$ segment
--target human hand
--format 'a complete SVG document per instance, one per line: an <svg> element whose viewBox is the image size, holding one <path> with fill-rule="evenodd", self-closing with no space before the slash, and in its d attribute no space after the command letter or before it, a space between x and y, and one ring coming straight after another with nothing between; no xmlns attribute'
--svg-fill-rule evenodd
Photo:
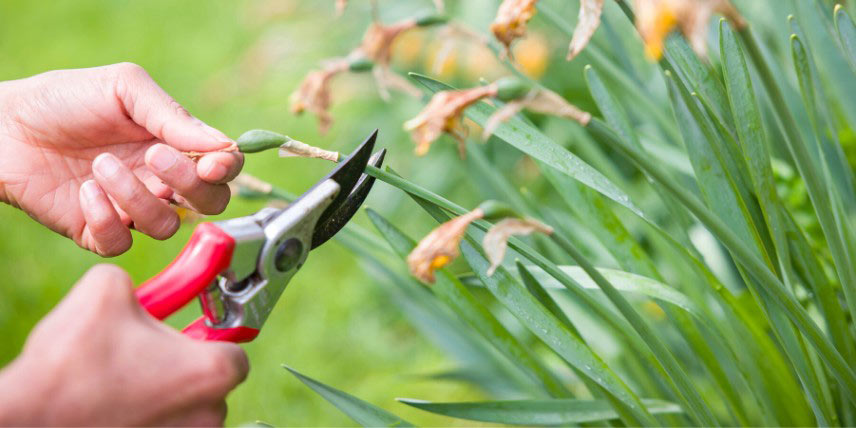
<svg viewBox="0 0 856 428"><path fill-rule="evenodd" d="M247 374L248 362L242 349L233 343L197 341L186 337L148 315L135 299L130 278L118 266L101 265L93 268L81 279L66 298L35 327L19 357L0 373L0 426L63 426L190 425L205 426L222 425L226 410L225 397Z"/></svg>
<svg viewBox="0 0 856 428"><path fill-rule="evenodd" d="M234 142L222 133L194 118L157 85L140 66L125 63L87 69L53 71L25 79L0 83L0 199L22 209L47 227L72 239L80 246L105 256L119 255L131 246L130 226L159 240L173 236L179 225L178 216L168 203L172 201L205 214L217 214L224 210L230 196L226 183L237 175L243 163L242 154L235 152L215 152L235 146ZM195 163L180 151L208 152Z"/></svg>

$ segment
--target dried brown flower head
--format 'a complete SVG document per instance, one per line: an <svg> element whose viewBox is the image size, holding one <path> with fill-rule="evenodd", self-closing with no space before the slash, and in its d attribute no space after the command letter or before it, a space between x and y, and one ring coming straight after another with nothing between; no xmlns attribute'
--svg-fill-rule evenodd
<svg viewBox="0 0 856 428"><path fill-rule="evenodd" d="M494 84L467 89L443 91L436 93L426 107L415 117L404 124L406 130L411 131L412 137L417 144L416 154L420 156L426 154L432 143L444 133L451 135L459 142L459 148L463 151L467 130L462 121L462 113L469 106L484 98L495 96L498 88Z"/></svg>
<svg viewBox="0 0 856 428"><path fill-rule="evenodd" d="M661 59L663 50L665 37L676 27L687 37L693 49L700 55L704 56L706 52L706 46L705 39L707 27L712 16L718 13L723 15L734 25L738 28L743 28L746 24L742 17L728 0L635 0L636 25L645 44L645 49L648 56L654 59Z"/></svg>
<svg viewBox="0 0 856 428"><path fill-rule="evenodd" d="M458 247L469 225L474 221L483 217L485 212L478 208L468 213L445 222L431 232L424 238L419 243L407 257L407 263L412 275L426 283L432 284L435 280L434 272L457 258L460 253Z"/></svg>
<svg viewBox="0 0 856 428"><path fill-rule="evenodd" d="M418 26L417 19L407 19L387 26L377 22L372 23L366 32L360 45L352 52L350 56L362 56L372 61L375 65L372 70L381 96L385 100L389 98L389 88L393 88L413 96L418 96L420 92L413 85L390 70L393 43L403 33Z"/></svg>
<svg viewBox="0 0 856 428"><path fill-rule="evenodd" d="M491 263L486 275L491 276L502 262L507 248L507 243L511 236L518 235L528 235L535 232L539 232L548 235L553 234L553 229L549 226L532 219L511 218L507 218L500 221L488 230L483 239L483 247L488 259Z"/></svg>
<svg viewBox="0 0 856 428"><path fill-rule="evenodd" d="M336 12L337 16L341 16L344 12L347 6L348 0L336 0L335 4Z"/></svg>
<svg viewBox="0 0 856 428"><path fill-rule="evenodd" d="M504 0L498 9L497 14L490 28L497 40L501 42L505 48L505 54L511 56L510 48L513 41L525 35L528 21L534 16L536 0Z"/></svg>
<svg viewBox="0 0 856 428"><path fill-rule="evenodd" d="M524 96L518 99L510 101L492 114L485 123L482 137L485 141L493 134L500 124L508 120L525 108L531 111L573 120L584 126L591 120L591 114L582 110L571 104L555 92L542 88L534 89Z"/></svg>
<svg viewBox="0 0 856 428"><path fill-rule="evenodd" d="M599 25L604 1L602 0L581 0L577 26L574 30L566 59L571 60L580 53L589 42Z"/></svg>
<svg viewBox="0 0 856 428"><path fill-rule="evenodd" d="M349 66L349 60L345 58L340 58L325 62L320 69L309 73L298 88L291 96L291 112L298 115L305 111L309 111L317 116L319 121L319 130L323 135L328 130L332 123L332 118L328 111L331 104L331 98L329 86L332 78L336 75L347 70Z"/></svg>

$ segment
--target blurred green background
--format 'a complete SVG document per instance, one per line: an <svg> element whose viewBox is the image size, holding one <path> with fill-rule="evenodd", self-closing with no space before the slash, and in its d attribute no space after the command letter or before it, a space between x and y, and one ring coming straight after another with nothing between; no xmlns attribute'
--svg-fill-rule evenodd
<svg viewBox="0 0 856 428"><path fill-rule="evenodd" d="M426 184L454 181L454 175L438 177L413 166L412 145L400 124L417 113L422 103L397 94L390 105L379 100L370 76L343 77L335 86L335 123L329 135L319 136L313 116L296 118L288 112L288 97L306 73L326 57L346 54L356 44L369 21L368 2L356 0L343 17L335 18L333 1L303 2L288 0L234 1L230 0L188 1L63 0L42 2L0 1L0 80L21 78L54 69L87 67L129 61L142 65L167 91L196 116L234 137L251 128L268 128L323 147L348 151L376 127L381 129L379 144L389 149L388 164ZM422 424L448 424L451 420L438 418L394 402L396 396L452 400L479 397L478 392L460 384L429 381L419 376L452 367L448 359L408 325L397 307L339 243L332 242L317 250L288 288L258 340L245 346L252 364L251 376L229 397L229 426L260 420L277 425L354 425L345 417L281 368L282 363ZM128 270L138 284L167 265L184 244L193 228L187 225L174 237L162 243L136 233L131 251L108 261L79 249L73 242L50 231L9 205L0 208L0 310L0 364L5 365L17 355L28 333L92 264L113 262ZM296 193L303 191L331 167L323 161L278 158L272 153L249 156L245 170ZM367 203L388 214L400 209L403 195L379 184ZM404 9L389 1L389 21L412 14L416 10L430 8L431 2L413 0ZM259 204L235 200L223 216L241 216L260 208ZM179 327L199 315L195 303L169 321ZM454 158L454 148L450 144L431 160L439 164ZM423 221L413 234L424 232L429 223ZM492 16L484 15L483 29ZM362 213L356 221L367 222Z"/></svg>

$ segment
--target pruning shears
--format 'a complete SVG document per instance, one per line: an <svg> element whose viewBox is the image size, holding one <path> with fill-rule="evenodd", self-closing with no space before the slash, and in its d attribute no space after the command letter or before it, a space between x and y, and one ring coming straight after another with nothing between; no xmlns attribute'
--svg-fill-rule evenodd
<svg viewBox="0 0 856 428"><path fill-rule="evenodd" d="M364 173L366 165L381 166L386 149L371 154L377 135L377 129L367 139L332 171L284 209L266 208L250 216L199 224L185 247L169 266L136 289L136 296L143 307L157 319L165 319L198 296L204 314L182 331L189 336L198 339L238 342L251 341L256 337L288 283L305 262L310 252L331 238L351 219L367 196L375 180Z"/></svg>

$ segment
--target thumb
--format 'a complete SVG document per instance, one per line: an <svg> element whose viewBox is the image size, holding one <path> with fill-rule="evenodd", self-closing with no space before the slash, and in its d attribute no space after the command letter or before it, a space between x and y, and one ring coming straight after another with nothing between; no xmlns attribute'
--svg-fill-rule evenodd
<svg viewBox="0 0 856 428"><path fill-rule="evenodd" d="M192 116L157 84L141 66L130 63L122 63L112 66L117 74L116 79L116 95L130 118L154 136L179 150L206 152L225 148L236 144L221 132Z"/></svg>

